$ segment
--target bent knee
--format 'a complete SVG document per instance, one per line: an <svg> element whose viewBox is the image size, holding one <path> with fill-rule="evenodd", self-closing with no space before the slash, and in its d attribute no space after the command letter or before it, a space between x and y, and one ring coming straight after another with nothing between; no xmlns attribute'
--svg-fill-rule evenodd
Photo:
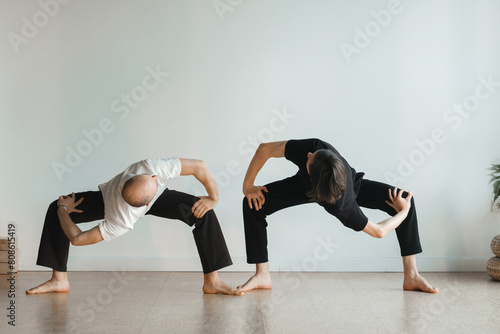
<svg viewBox="0 0 500 334"><path fill-rule="evenodd" d="M264 214L261 207L260 211L256 209L255 206L252 208L250 208L249 200L245 197L244 196L243 203L243 213L247 215L262 215ZM263 206L264 208L264 205Z"/></svg>
<svg viewBox="0 0 500 334"><path fill-rule="evenodd" d="M51 211L57 211L58 205L57 206L58 200L54 200L54 201L50 203L48 210Z"/></svg>
<svg viewBox="0 0 500 334"><path fill-rule="evenodd" d="M251 210L249 206L248 199L245 197L243 197L243 201L242 206L243 204L243 210L244 212L247 211Z"/></svg>
<svg viewBox="0 0 500 334"><path fill-rule="evenodd" d="M217 219L217 217L214 210L212 209L205 212L205 213L202 217L196 218L192 213L190 217L191 219L191 223L197 225L205 223L207 221L209 222Z"/></svg>

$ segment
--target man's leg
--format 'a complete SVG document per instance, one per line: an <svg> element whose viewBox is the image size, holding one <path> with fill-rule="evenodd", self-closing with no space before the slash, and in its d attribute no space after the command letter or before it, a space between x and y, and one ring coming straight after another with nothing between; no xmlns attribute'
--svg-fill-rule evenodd
<svg viewBox="0 0 500 334"><path fill-rule="evenodd" d="M165 218L180 220L190 226L194 225L193 234L202 265L204 276L204 281L203 292L209 293L241 294L241 292L232 288L220 280L218 276L217 270L231 265L232 261L218 220L213 210L207 211L202 218L196 218L191 210L193 205L199 198L188 194L172 190L166 189L153 205L147 214Z"/></svg>
<svg viewBox="0 0 500 334"><path fill-rule="evenodd" d="M306 194L301 180L297 175L289 178L271 183L265 186L269 192L262 192L265 198L265 202L260 210L250 209L247 198L243 198L243 212L245 235L247 258L247 263L256 263L256 273L244 284L240 287L244 291L249 291L255 289L268 289L272 288L272 282L269 270L267 243L268 245L267 232L267 225L266 216L285 208L311 202Z"/></svg>
<svg viewBox="0 0 500 334"><path fill-rule="evenodd" d="M53 269L52 278L48 281L36 287L26 291L29 294L52 292L64 292L69 290L69 284L67 276L67 265L70 243L63 230L60 224L57 212L57 200L51 203L47 211L41 238L38 255L37 265L45 266ZM70 213L72 220L76 223L88 222L104 218L104 206L101 191L91 191L89 192L74 193L77 201L82 197L84 198L83 202L77 207L83 211L83 213Z"/></svg>
<svg viewBox="0 0 500 334"><path fill-rule="evenodd" d="M416 263L416 254L421 253L422 249L420 243L416 210L414 200L412 197L411 206L407 216L400 225L396 228L396 232L403 260L404 270L404 279L403 288L406 290L419 290L427 292L437 293L438 289L431 286L423 277L419 275ZM362 179L361 184L356 201L360 206L369 208L382 210L392 216L396 214L395 210L384 201L390 201L389 196L389 189L394 189L394 187L386 184L374 181ZM405 191L403 197L408 196Z"/></svg>

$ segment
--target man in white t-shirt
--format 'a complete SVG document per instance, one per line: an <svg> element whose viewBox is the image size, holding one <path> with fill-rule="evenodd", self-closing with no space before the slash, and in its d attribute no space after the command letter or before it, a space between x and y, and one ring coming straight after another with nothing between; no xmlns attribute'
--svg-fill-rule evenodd
<svg viewBox="0 0 500 334"><path fill-rule="evenodd" d="M219 279L217 270L233 264L230 257L218 220L213 210L218 201L218 188L212 175L202 160L171 158L167 159L148 159L135 163L106 183L99 185L99 191L89 191L60 197L49 206L45 220L36 264L53 268L52 279L25 292L31 294L51 292L66 292L70 288L67 273L67 263L70 243L76 246L93 244L104 240L109 241L133 229L135 223L146 214L183 221L190 226L195 226L193 233L204 272L204 282L203 289L204 293L244 294L239 290L232 288ZM167 180L182 175L193 175L206 189L208 196L194 196L167 188ZM87 231L81 231L76 224L95 220L102 220L98 225Z"/></svg>

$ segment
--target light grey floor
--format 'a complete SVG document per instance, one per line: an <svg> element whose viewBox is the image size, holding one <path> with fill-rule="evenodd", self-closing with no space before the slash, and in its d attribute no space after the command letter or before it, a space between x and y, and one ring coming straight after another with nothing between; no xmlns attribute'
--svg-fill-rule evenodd
<svg viewBox="0 0 500 334"><path fill-rule="evenodd" d="M248 292L244 297L205 295L201 292L202 273L170 272L70 272L71 293L54 293L42 295L25 295L24 291L48 279L49 272L21 272L16 277L15 291L16 323L15 329L8 325L9 287L6 275L1 275L0 332L37 333L288 333L500 333L500 282L493 281L484 273L425 273L425 277L442 292L438 295L402 291L402 273L273 273L273 290ZM251 273L235 273L221 272L221 278L234 286L243 283Z"/></svg>

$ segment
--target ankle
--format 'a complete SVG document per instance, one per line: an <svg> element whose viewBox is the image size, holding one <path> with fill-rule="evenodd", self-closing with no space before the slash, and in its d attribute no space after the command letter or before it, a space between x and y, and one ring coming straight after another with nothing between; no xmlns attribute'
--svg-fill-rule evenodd
<svg viewBox="0 0 500 334"><path fill-rule="evenodd" d="M207 281L214 281L218 279L218 277L216 272L212 272L210 273L204 274L204 280Z"/></svg>
<svg viewBox="0 0 500 334"><path fill-rule="evenodd" d="M417 278L419 275L418 271L416 270L404 270L404 276L412 279Z"/></svg>
<svg viewBox="0 0 500 334"><path fill-rule="evenodd" d="M68 280L67 275L53 275L51 279L52 281L59 282L67 282Z"/></svg>
<svg viewBox="0 0 500 334"><path fill-rule="evenodd" d="M270 274L268 263L263 263L261 264L257 264L256 269L256 275L259 276L269 276Z"/></svg>

